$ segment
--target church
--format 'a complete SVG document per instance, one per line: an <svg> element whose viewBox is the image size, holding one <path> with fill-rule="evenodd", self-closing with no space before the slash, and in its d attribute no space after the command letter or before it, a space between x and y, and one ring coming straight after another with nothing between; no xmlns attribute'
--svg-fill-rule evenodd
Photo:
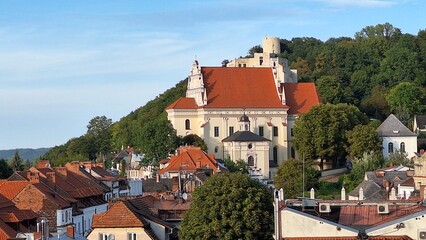
<svg viewBox="0 0 426 240"><path fill-rule="evenodd" d="M234 161L241 160L245 161L250 167L250 175L262 179L272 178L277 170L277 166L288 159L296 157L296 153L292 145L293 129L295 121L299 115L306 112L313 106L321 103L314 83L297 83L297 71L289 68L287 59L280 57L280 42L278 38L264 37L263 42L263 53L255 53L252 58L239 58L231 61L224 67L202 67L197 60L192 64L188 81L186 96L179 99L166 108L168 118L176 130L178 135L184 136L190 134L195 134L203 138L208 148L208 152L214 154L216 159L224 159L228 158Z"/></svg>

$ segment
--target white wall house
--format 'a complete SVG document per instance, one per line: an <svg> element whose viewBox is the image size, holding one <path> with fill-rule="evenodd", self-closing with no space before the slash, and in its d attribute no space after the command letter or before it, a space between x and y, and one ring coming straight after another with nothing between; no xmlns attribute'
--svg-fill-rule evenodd
<svg viewBox="0 0 426 240"><path fill-rule="evenodd" d="M408 158L414 157L417 150L417 135L412 132L405 126L392 114L377 128L378 135L382 138L383 154L385 158L390 156L393 152L394 153L401 151L406 153Z"/></svg>

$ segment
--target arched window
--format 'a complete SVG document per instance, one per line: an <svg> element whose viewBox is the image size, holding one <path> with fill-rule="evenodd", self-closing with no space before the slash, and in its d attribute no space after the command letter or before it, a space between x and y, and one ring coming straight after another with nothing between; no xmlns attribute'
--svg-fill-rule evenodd
<svg viewBox="0 0 426 240"><path fill-rule="evenodd" d="M217 153L218 153L218 147L217 145L214 149L214 152Z"/></svg>
<svg viewBox="0 0 426 240"><path fill-rule="evenodd" d="M406 143L402 142L400 144L400 150L401 152L405 152L405 144Z"/></svg>
<svg viewBox="0 0 426 240"><path fill-rule="evenodd" d="M254 166L254 160L253 156L249 156L248 159L248 166Z"/></svg>
<svg viewBox="0 0 426 240"><path fill-rule="evenodd" d="M185 121L185 130L190 130L190 121L191 120L187 119Z"/></svg>
<svg viewBox="0 0 426 240"><path fill-rule="evenodd" d="M277 164L278 158L278 150L276 146L273 148L273 161L276 165Z"/></svg>
<svg viewBox="0 0 426 240"><path fill-rule="evenodd" d="M292 146L291 148L291 156L290 157L295 159L296 158L295 154L295 150Z"/></svg>
<svg viewBox="0 0 426 240"><path fill-rule="evenodd" d="M393 144L394 143L390 142L388 144L388 153L393 153Z"/></svg>

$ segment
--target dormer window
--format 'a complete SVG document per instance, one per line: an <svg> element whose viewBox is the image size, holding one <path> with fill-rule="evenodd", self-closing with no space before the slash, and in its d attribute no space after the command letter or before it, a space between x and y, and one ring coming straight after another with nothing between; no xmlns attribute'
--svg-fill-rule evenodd
<svg viewBox="0 0 426 240"><path fill-rule="evenodd" d="M393 130L394 135L395 134L398 134L399 132L399 130Z"/></svg>

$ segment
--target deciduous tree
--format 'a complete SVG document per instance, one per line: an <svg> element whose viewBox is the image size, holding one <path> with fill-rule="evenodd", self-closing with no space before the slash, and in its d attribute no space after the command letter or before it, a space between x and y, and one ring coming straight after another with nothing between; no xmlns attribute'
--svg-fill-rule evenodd
<svg viewBox="0 0 426 240"><path fill-rule="evenodd" d="M350 159L360 158L365 154L363 153L368 153L372 152L377 154L381 153L382 146L380 137L376 131L372 126L368 125L357 125L351 130L347 131L347 138L348 140L347 151L349 154Z"/></svg>
<svg viewBox="0 0 426 240"><path fill-rule="evenodd" d="M268 192L267 188L257 181L242 173L221 173L209 177L203 185L196 189L193 196L190 210L184 216L179 237L184 240L213 239L222 239L226 240L241 239L272 239L273 227L273 215L272 194Z"/></svg>

